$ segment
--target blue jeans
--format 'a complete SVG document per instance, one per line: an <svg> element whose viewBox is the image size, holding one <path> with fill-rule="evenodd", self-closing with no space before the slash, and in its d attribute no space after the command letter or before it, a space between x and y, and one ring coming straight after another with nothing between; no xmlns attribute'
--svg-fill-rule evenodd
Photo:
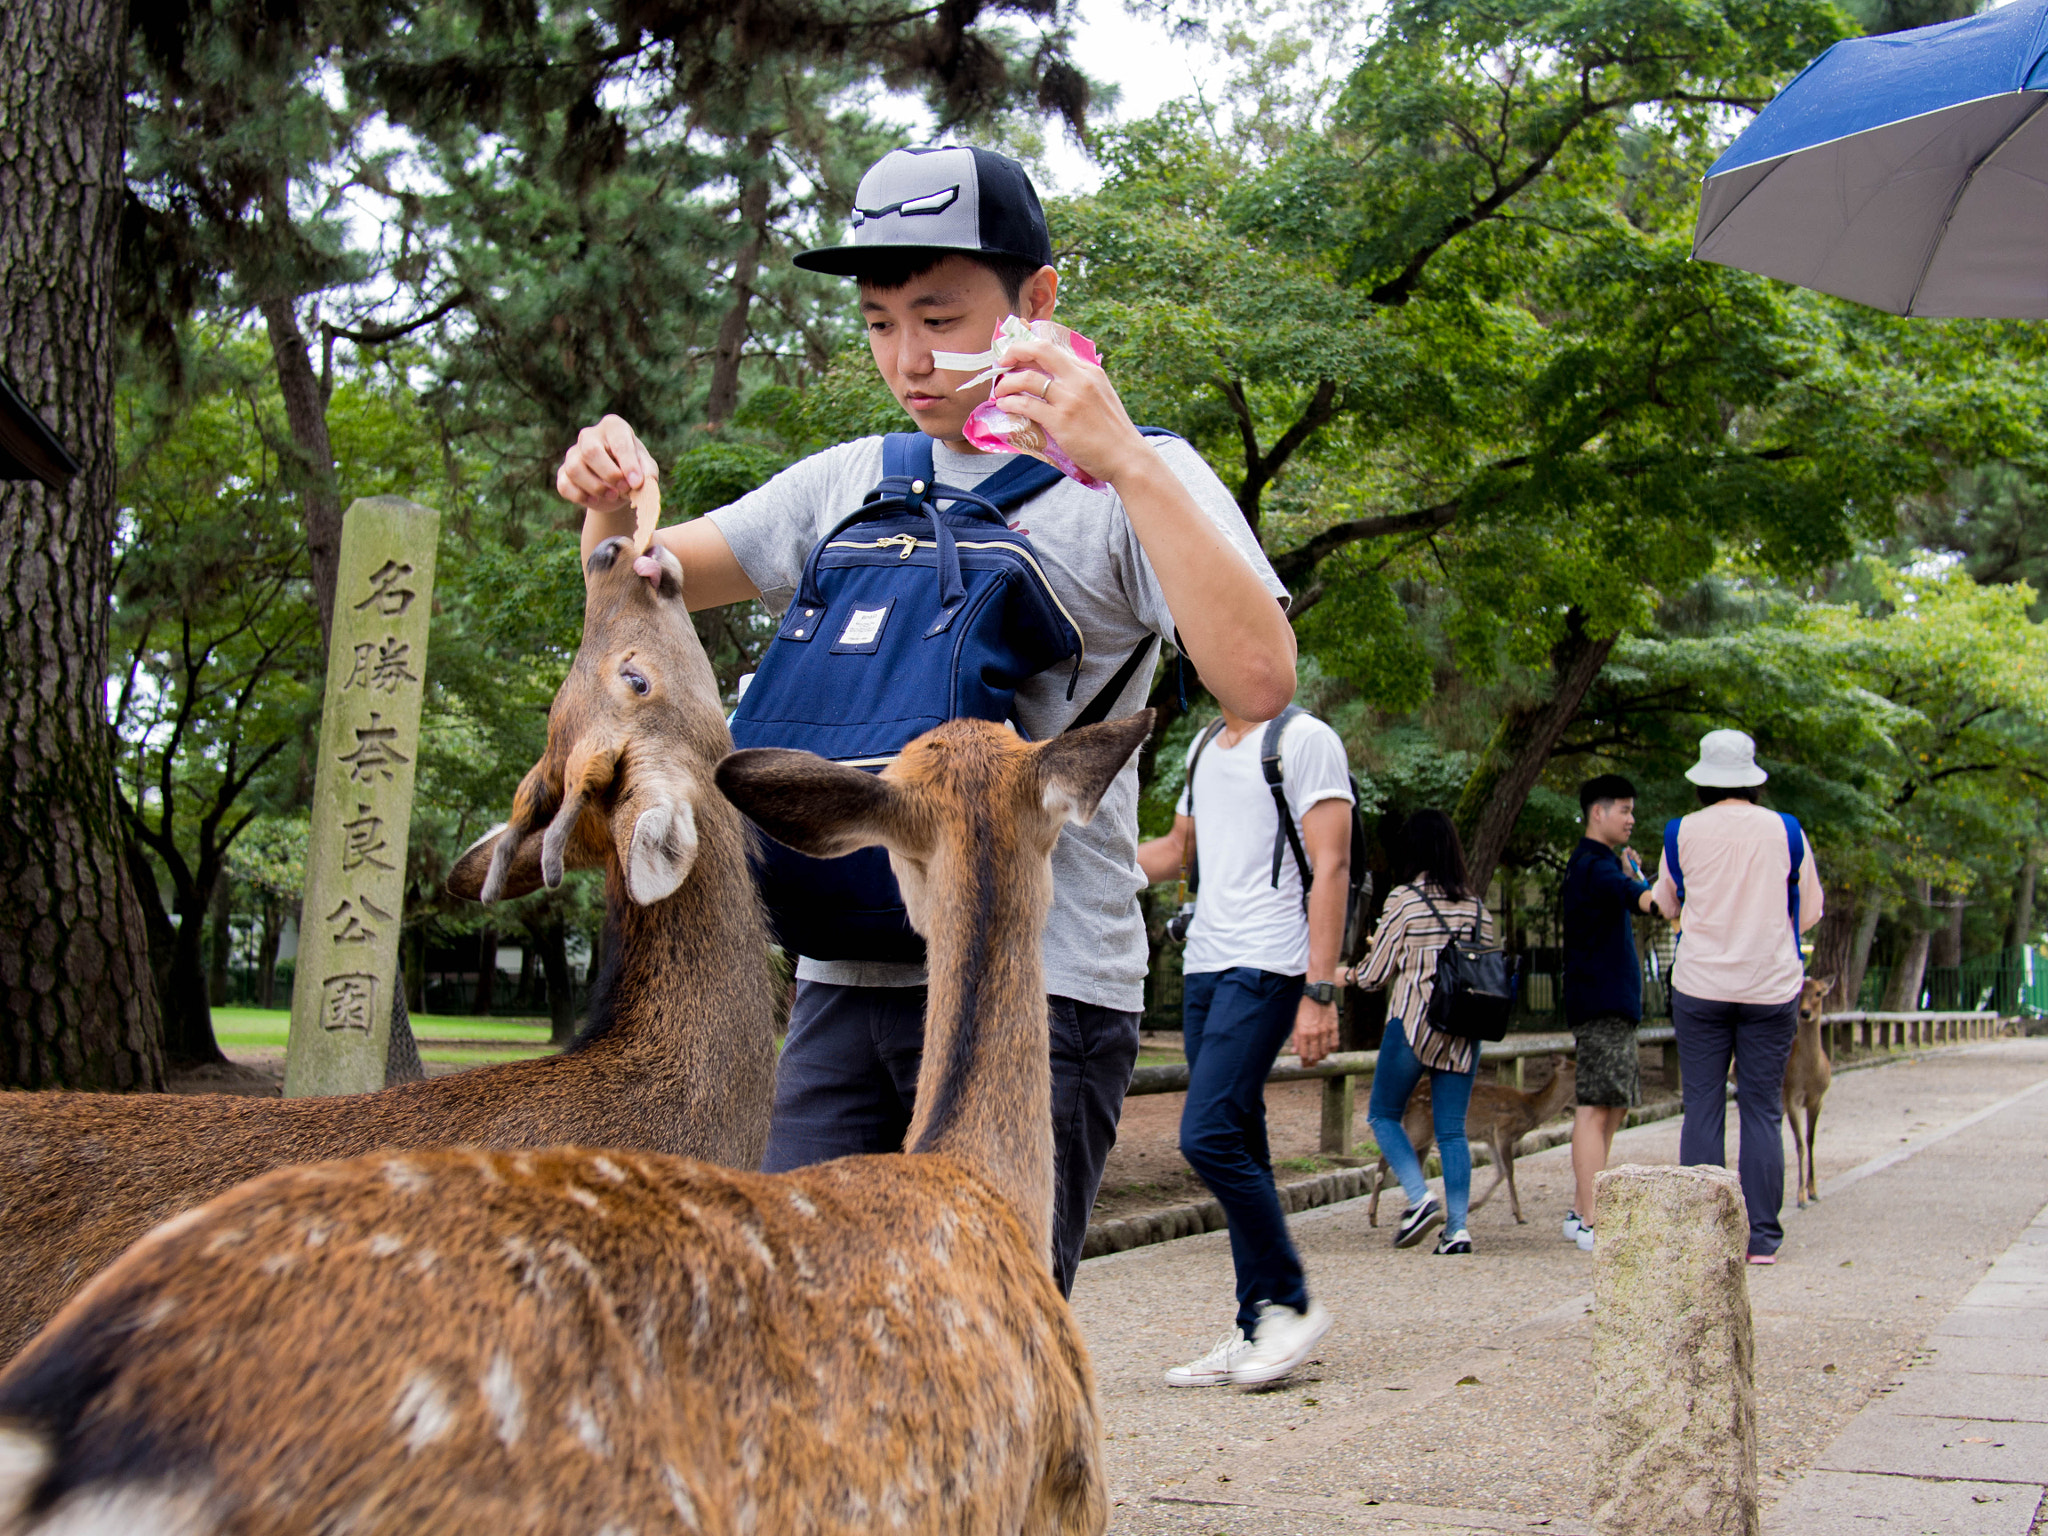
<svg viewBox="0 0 2048 1536"><path fill-rule="evenodd" d="M1236 1278L1238 1324L1249 1337L1256 1326L1259 1304L1271 1301L1305 1313L1308 1303L1304 1270L1289 1236L1270 1164L1263 1093L1266 1078L1293 1028L1305 978L1238 966L1224 971L1189 974L1184 980L1182 1019L1190 1082L1180 1126L1180 1148L1186 1160L1224 1207Z"/></svg>
<svg viewBox="0 0 2048 1536"><path fill-rule="evenodd" d="M1447 1232L1463 1231L1468 1221L1472 1164L1466 1133L1466 1118L1476 1072L1476 1049L1474 1071L1459 1073L1424 1067L1410 1045L1401 1019L1391 1018L1385 1027L1371 1089L1368 1117L1376 1141L1392 1172L1400 1181L1411 1207L1426 1197L1427 1186L1423 1167L1401 1122L1409 1099L1425 1069L1431 1074L1432 1112L1436 1144L1443 1168Z"/></svg>
<svg viewBox="0 0 2048 1536"><path fill-rule="evenodd" d="M800 980L776 1074L775 1103L762 1171L780 1172L849 1155L900 1152L912 1115L923 1043L926 990L921 987L850 987ZM1053 1271L1063 1293L1070 1295L1091 1213L1138 1053L1140 1015L1053 996L1047 999L1051 1057L1054 1169Z"/></svg>
<svg viewBox="0 0 2048 1536"><path fill-rule="evenodd" d="M1747 1212L1749 1254L1775 1254L1784 1237L1780 1221L1785 1165L1782 1136L1783 1079L1797 1028L1797 997L1778 1005L1703 1000L1675 990L1672 995L1674 1035L1679 1055L1684 1109L1680 1146L1681 1165L1725 1164L1725 1085L1732 1056L1740 1132L1739 1175Z"/></svg>

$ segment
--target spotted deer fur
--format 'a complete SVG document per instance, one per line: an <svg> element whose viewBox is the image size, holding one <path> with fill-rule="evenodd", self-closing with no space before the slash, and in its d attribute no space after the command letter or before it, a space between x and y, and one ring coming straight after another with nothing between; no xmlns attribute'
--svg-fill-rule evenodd
<svg viewBox="0 0 2048 1536"><path fill-rule="evenodd" d="M1800 1209L1819 1198L1813 1156L1814 1141L1821 1105L1831 1084L1832 1068L1821 1039L1825 1000L1833 985L1833 977L1805 979L1799 1000L1797 1030L1788 1060L1783 1087L1783 1107L1796 1146L1796 1202Z"/></svg>
<svg viewBox="0 0 2048 1536"><path fill-rule="evenodd" d="M1050 854L1064 821L1085 821L1149 727L1147 713L1032 745L988 722L954 722L916 741L879 778L797 753L757 749L726 759L717 781L767 832L818 857L882 843L930 953L925 1049L906 1151L764 1176L630 1150L408 1151L270 1173L157 1230L96 1279L0 1377L0 1536L142 1528L244 1535L328 1530L506 1535L533 1532L1101 1532L1107 1522L1094 1383L1083 1341L1051 1273L1052 1146L1041 932L1050 897Z"/></svg>
<svg viewBox="0 0 2048 1536"><path fill-rule="evenodd" d="M592 554L582 644L551 709L546 753L518 788L512 822L488 835L458 861L450 888L468 897L524 894L568 867L605 867L609 936L586 1027L566 1055L481 1069L363 1095L275 1100L225 1096L0 1094L0 1362L12 1356L80 1285L155 1224L274 1167L360 1155L377 1149L454 1143L526 1148L578 1142L690 1155L751 1169L764 1149L772 1092L775 986L767 964L767 933L749 875L745 824L713 785L717 762L731 750L715 680L683 605L680 570L671 557L658 585L635 575L619 540Z"/></svg>

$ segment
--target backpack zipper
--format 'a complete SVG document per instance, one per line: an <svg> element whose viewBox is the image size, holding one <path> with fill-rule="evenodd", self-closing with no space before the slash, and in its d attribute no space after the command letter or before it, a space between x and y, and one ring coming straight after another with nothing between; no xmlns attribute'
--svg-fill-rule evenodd
<svg viewBox="0 0 2048 1536"><path fill-rule="evenodd" d="M1028 551L1009 541L977 541L955 540L957 548L1007 551L1026 561L1037 576L1045 592L1076 635L1078 651L1074 674L1077 679L1086 656L1085 637L1081 627L1061 601L1040 564ZM907 559L916 547L937 549L936 541L916 539L914 535L902 534L870 541L832 540L825 547L829 549L878 549L902 547L899 552L899 559Z"/></svg>

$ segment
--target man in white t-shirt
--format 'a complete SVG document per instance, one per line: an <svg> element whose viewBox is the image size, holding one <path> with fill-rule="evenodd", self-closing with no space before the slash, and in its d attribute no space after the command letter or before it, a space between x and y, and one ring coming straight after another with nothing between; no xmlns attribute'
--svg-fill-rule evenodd
<svg viewBox="0 0 2048 1536"><path fill-rule="evenodd" d="M1335 989L1348 889L1353 795L1342 742L1327 724L1295 708L1283 715L1277 746L1287 812L1309 867L1306 885L1261 762L1267 727L1226 709L1190 750L1187 782L1171 833L1139 846L1139 865L1153 882L1179 878L1188 863L1198 897L1184 955L1183 1028L1190 1083L1180 1129L1180 1150L1225 1208L1239 1298L1235 1324L1209 1354L1165 1373L1173 1386L1254 1385L1276 1380L1305 1361L1330 1325L1328 1313L1308 1297L1305 1274L1279 1203L1267 1145L1263 1088L1281 1047L1290 1041L1306 1065L1329 1053L1336 1045Z"/></svg>

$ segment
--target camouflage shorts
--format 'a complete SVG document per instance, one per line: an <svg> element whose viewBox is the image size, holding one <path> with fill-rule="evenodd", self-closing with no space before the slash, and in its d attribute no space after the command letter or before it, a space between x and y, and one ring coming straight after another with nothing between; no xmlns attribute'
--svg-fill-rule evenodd
<svg viewBox="0 0 2048 1536"><path fill-rule="evenodd" d="M1604 1016L1576 1025L1573 1030L1577 1048L1577 1104L1584 1106L1633 1106L1640 1103L1640 1077L1636 1023L1619 1016Z"/></svg>

